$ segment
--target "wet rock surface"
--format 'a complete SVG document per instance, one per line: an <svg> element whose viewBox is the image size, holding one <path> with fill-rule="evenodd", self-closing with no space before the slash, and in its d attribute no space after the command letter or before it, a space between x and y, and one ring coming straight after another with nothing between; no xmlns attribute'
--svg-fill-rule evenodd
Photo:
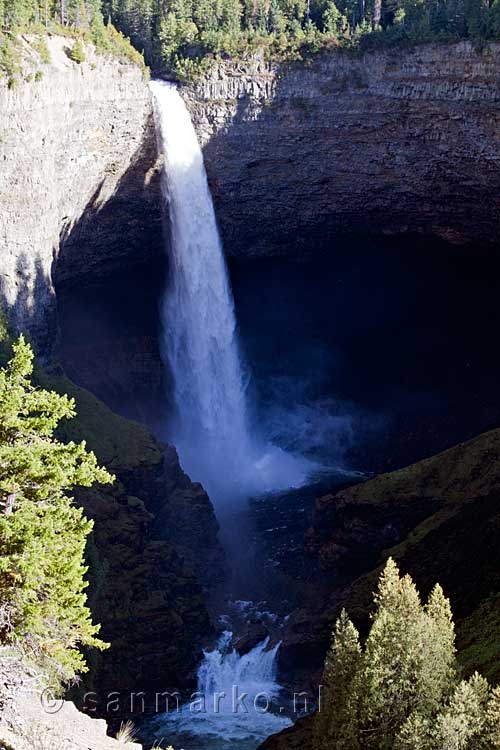
<svg viewBox="0 0 500 750"><path fill-rule="evenodd" d="M241 657L249 652L269 636L269 630L261 623L254 623L249 625L245 633L234 641L234 648Z"/></svg>

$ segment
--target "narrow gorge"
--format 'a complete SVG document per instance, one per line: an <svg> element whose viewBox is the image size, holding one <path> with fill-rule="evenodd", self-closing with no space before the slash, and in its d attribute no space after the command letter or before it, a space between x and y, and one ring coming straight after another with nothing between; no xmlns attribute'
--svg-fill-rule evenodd
<svg viewBox="0 0 500 750"><path fill-rule="evenodd" d="M500 679L498 652L500 578L498 572L500 405L497 394L500 359L496 346L500 212L500 43L433 43L367 52L330 48L302 61L271 62L259 53L236 61L222 57L193 82L152 81L131 61L101 56L87 43L84 61L72 60L65 36L49 35L50 63L42 59L29 35L22 36L26 78L14 88L0 80L0 293L10 335L24 334L37 354L36 385L75 397L77 417L57 430L61 442L84 440L117 481L73 490L75 502L95 524L86 548L89 607L109 650L88 650L89 671L65 696L87 715L107 720L109 734L130 718L143 747L170 745L188 750L312 749L312 713L320 704L323 665L335 623L345 606L364 639L369 630L372 591L389 554L425 595L440 580L456 615L459 661L466 677L478 670L494 684ZM231 710L234 688L247 695L250 713ZM24 750L6 742L0 721L0 748ZM203 700L205 708L185 709L191 700Z"/></svg>

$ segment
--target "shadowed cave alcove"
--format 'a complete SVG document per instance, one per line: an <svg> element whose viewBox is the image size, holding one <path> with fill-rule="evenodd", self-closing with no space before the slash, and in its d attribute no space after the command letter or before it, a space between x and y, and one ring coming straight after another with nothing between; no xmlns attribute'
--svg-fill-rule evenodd
<svg viewBox="0 0 500 750"><path fill-rule="evenodd" d="M203 155L231 274L242 348L248 369L255 421L284 446L369 471L398 467L497 425L500 415L495 402L500 359L492 342L497 325L498 263L493 231L498 214L489 162L479 171L476 160L485 158L478 138L471 138L465 119L453 116L458 106L467 106L467 117L485 142L489 135L482 105L474 100L484 94L482 78L477 79L465 104L440 95L454 80L447 68L436 69L437 93L427 95L426 105L404 93L413 74L436 61L409 55L409 67L397 77L389 55L381 57L359 85L364 62L344 57L334 60L341 73L335 76L326 60L318 59L311 68L293 68L277 82L275 95L263 105L247 93L237 97L222 76L207 99L196 88L183 90L199 133L205 138ZM61 360L69 375L107 401L117 411L149 424L163 438L169 411L169 376L161 364L159 306L166 273L156 146L152 127L146 143L110 201L99 211L92 205L64 242L55 275L59 314ZM453 49L452 67L462 65L463 51ZM458 193L455 165L460 163L462 188ZM212 117L215 124L208 141L206 127ZM426 126L432 113L432 133Z"/></svg>
<svg viewBox="0 0 500 750"><path fill-rule="evenodd" d="M232 276L240 331L260 409L260 419L269 420L278 433L282 428L292 448L304 445L324 453L318 442L334 444L337 436L341 441L337 448L349 467L370 471L394 468L434 453L498 425L500 417L497 395L500 358L495 341L500 315L498 305L500 262L496 254L463 252L439 242L408 237L373 240L362 239L333 243L330 252L304 262L282 259L262 259L232 264Z"/></svg>
<svg viewBox="0 0 500 750"><path fill-rule="evenodd" d="M361 239L337 242L330 252L303 260L288 258L229 260L243 356L250 375L249 385L256 423L286 448L366 471L394 468L431 454L497 425L500 419L497 395L500 355L494 343L500 315L496 302L500 289L500 263L494 254L463 252L439 242L406 237L375 240ZM159 307L167 273L165 258L159 256L142 265L119 269L109 275L58 286L61 362L71 378L100 397L118 412L145 423L164 439L169 412L170 377L161 363Z"/></svg>
<svg viewBox="0 0 500 750"><path fill-rule="evenodd" d="M167 413L166 398L169 391L168 379L160 358L159 325L159 304L166 271L163 258L156 258L146 265L125 269L99 279L69 286L62 285L58 291L58 302L60 333L60 357L64 368L71 379L93 392L118 413L146 424L159 434Z"/></svg>
<svg viewBox="0 0 500 750"><path fill-rule="evenodd" d="M151 115L143 143L110 198L101 205L98 187L79 221L61 233L59 254L53 269L53 279L56 292L59 325L58 356L69 377L98 396L118 413L156 428L164 422L165 396L168 391L167 377L160 359L158 329L158 307L166 273L163 233L164 220L160 190L160 174L153 120Z"/></svg>

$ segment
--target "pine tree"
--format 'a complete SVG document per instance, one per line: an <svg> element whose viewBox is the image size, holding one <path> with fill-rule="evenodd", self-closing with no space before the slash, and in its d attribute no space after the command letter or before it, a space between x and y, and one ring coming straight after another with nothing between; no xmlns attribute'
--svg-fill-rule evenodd
<svg viewBox="0 0 500 750"><path fill-rule="evenodd" d="M441 750L480 750L481 744L484 748L483 740L486 726L486 714L489 688L487 681L476 673L467 681L462 681L456 688L447 707L437 718L434 739L435 747Z"/></svg>
<svg viewBox="0 0 500 750"><path fill-rule="evenodd" d="M80 64L84 62L86 58L85 51L81 38L77 38L68 54L71 60L75 62Z"/></svg>
<svg viewBox="0 0 500 750"><path fill-rule="evenodd" d="M486 709L485 721L486 729L486 737L491 747L495 750L500 749L500 686L497 686L491 693Z"/></svg>
<svg viewBox="0 0 500 750"><path fill-rule="evenodd" d="M221 0L220 25L222 31L228 34L233 38L237 37L241 30L241 19L243 11L241 4L239 0Z"/></svg>
<svg viewBox="0 0 500 750"><path fill-rule="evenodd" d="M99 628L93 624L86 604L84 552L86 540L92 525L72 503L68 493L73 486L91 486L94 482L109 483L114 479L105 469L99 468L94 454L86 451L85 443L61 443L53 435L60 421L75 416L74 401L54 392L37 389L32 385L33 352L21 336L13 348L13 358L0 372L0 642L18 642L29 649L34 658L48 661L62 679L69 679L86 668L78 646L85 645L100 648L105 646L96 636Z"/></svg>
<svg viewBox="0 0 500 750"><path fill-rule="evenodd" d="M422 613L422 631L425 637L425 641L422 645L423 651L419 677L419 696L415 707L422 716L429 717L434 715L442 703L448 696L450 690L456 681L456 663L455 632L450 603L438 583L432 591Z"/></svg>
<svg viewBox="0 0 500 750"><path fill-rule="evenodd" d="M431 725L429 720L424 719L418 712L410 715L402 726L397 735L394 742L393 750L434 750L432 744Z"/></svg>
<svg viewBox="0 0 500 750"><path fill-rule="evenodd" d="M286 27L286 18L279 4L278 0L271 0L269 15L269 31L278 37L285 33Z"/></svg>
<svg viewBox="0 0 500 750"><path fill-rule="evenodd" d="M341 13L333 0L329 0L323 14L322 23L324 32L336 38L348 35L349 25L346 17Z"/></svg>
<svg viewBox="0 0 500 750"><path fill-rule="evenodd" d="M333 747L337 750L355 750L359 749L357 720L359 668L361 661L361 650L358 632L346 614L343 610L335 628L332 645L326 659L323 677L323 692L321 706L316 719L314 731L314 750L328 750Z"/></svg>
<svg viewBox="0 0 500 750"><path fill-rule="evenodd" d="M398 568L390 558L382 575L374 598L376 610L365 650L363 717L370 732L367 747L381 748L382 738L388 739L395 736L414 708L423 656L422 651L422 610L418 592L408 575L400 579Z"/></svg>

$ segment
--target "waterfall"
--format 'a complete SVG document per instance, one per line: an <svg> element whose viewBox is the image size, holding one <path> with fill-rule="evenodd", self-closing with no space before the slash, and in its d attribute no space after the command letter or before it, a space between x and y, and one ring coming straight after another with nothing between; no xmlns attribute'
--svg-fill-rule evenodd
<svg viewBox="0 0 500 750"><path fill-rule="evenodd" d="M183 466L195 480L202 481L216 502L258 492L300 485L307 476L307 462L293 457L276 447L257 441L250 433L245 383L238 345L233 300L201 150L189 113L175 85L153 80L151 87L154 98L159 147L164 157L162 188L166 209L170 216L169 280L162 304L163 355L173 376L176 415L170 437L177 446Z"/></svg>
<svg viewBox="0 0 500 750"><path fill-rule="evenodd" d="M245 461L249 453L249 445L244 384L238 350L233 302L200 147L187 109L175 86L154 81L151 85L155 97L165 168L163 174L163 192L169 209L171 229L170 256L171 270L169 287L163 301L164 348L174 379L174 397L177 410L176 440L186 468L199 472L201 459L206 468L220 466L230 453L239 462Z"/></svg>
<svg viewBox="0 0 500 750"><path fill-rule="evenodd" d="M231 646L232 632L225 631L213 651L206 651L198 672L198 685L190 703L185 704L178 712L173 711L159 716L153 723L155 737L174 737L177 743L201 749L234 750L255 746L272 734L290 725L291 721L282 714L283 703L280 699L280 687L275 680L276 670L276 660L279 644L269 649L269 638L259 644L246 654L240 656Z"/></svg>
<svg viewBox="0 0 500 750"><path fill-rule="evenodd" d="M216 649L204 652L204 660L200 666L198 673L198 691L205 696L212 696L223 691L228 696L232 696L233 686L237 685L240 692L245 691L250 697L251 701L260 693L264 693L270 697L274 697L279 691L279 687L275 681L276 667L276 660L279 644L268 650L269 637L241 657L234 649L230 649L232 634L229 630L222 634Z"/></svg>

